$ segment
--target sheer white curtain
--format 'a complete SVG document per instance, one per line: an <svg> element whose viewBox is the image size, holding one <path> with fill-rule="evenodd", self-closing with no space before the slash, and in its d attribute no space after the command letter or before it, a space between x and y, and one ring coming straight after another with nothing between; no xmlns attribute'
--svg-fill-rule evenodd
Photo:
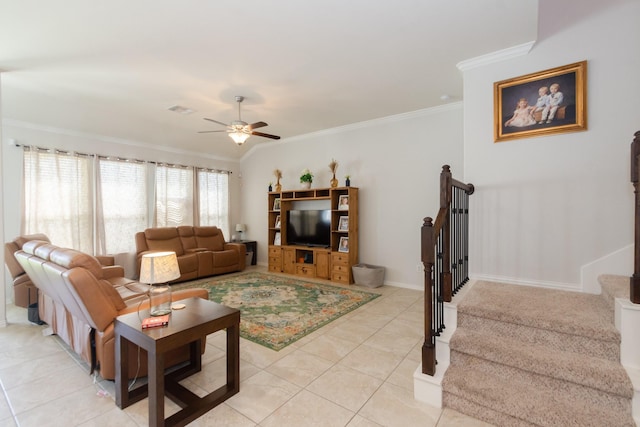
<svg viewBox="0 0 640 427"><path fill-rule="evenodd" d="M156 189L155 216L155 226L160 227L176 227L182 225L194 225L194 168L190 167L158 164L156 167L155 180Z"/></svg>
<svg viewBox="0 0 640 427"><path fill-rule="evenodd" d="M148 228L147 164L143 162L105 158L99 158L98 162L97 197L97 223L99 248L98 252L104 254L130 253L135 252L135 233Z"/></svg>
<svg viewBox="0 0 640 427"><path fill-rule="evenodd" d="M198 169L197 173L198 195L199 225L215 225L223 231L226 241L231 239L229 224L229 187L228 172L203 169Z"/></svg>
<svg viewBox="0 0 640 427"><path fill-rule="evenodd" d="M155 171L153 165L142 161L115 159L24 147L24 188L22 234L45 233L56 245L77 249L90 254L135 254L135 233L145 229L154 223L157 227L187 225L214 225L220 227L228 240L231 236L229 224L229 172L170 165L157 165ZM128 260L125 269L131 270L132 261Z"/></svg>
<svg viewBox="0 0 640 427"><path fill-rule="evenodd" d="M31 147L25 147L23 161L23 209L22 234L42 233L47 235L52 242L58 246L72 248L89 253L94 253L92 179L93 157L88 155L73 154L57 151L42 150Z"/></svg>

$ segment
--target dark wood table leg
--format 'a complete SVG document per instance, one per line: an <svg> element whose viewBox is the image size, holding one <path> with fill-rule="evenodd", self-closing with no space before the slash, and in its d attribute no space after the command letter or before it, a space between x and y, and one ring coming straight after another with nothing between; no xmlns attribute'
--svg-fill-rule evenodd
<svg viewBox="0 0 640 427"><path fill-rule="evenodd" d="M232 394L239 392L240 374L240 354L239 345L240 339L239 328L239 324L235 324L232 326L228 327L226 331L227 337L227 386L232 390Z"/></svg>
<svg viewBox="0 0 640 427"><path fill-rule="evenodd" d="M164 367L164 354L150 351L148 353L148 393L149 415L149 426L164 426L164 390L165 386Z"/></svg>
<svg viewBox="0 0 640 427"><path fill-rule="evenodd" d="M116 373L115 381L116 391L116 403L119 408L125 408L129 406L128 381L128 346L125 339L120 336L116 336L115 349L115 354L119 356L120 363L115 363Z"/></svg>

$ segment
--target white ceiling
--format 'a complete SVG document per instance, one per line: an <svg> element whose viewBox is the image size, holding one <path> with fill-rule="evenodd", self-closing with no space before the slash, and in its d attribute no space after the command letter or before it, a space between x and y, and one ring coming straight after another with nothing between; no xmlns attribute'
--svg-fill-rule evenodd
<svg viewBox="0 0 640 427"><path fill-rule="evenodd" d="M0 69L2 73L2 115L10 121L113 138L131 142L174 147L204 155L236 159L257 143L274 143L269 139L253 137L240 149L223 133L200 134L196 132L223 128L202 118L206 117L227 123L237 119L236 95L243 95L242 117L246 122L265 121L270 125L260 131L287 137L422 109L462 99L462 79L456 63L537 39L538 0L241 0L115 0L103 1L71 0L0 0ZM182 115L166 110L176 104L196 110L192 115ZM450 95L449 101L442 101L441 95Z"/></svg>

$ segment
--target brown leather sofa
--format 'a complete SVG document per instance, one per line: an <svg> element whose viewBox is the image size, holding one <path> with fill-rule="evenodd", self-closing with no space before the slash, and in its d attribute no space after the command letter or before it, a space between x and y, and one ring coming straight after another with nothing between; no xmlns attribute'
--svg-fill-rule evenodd
<svg viewBox="0 0 640 427"><path fill-rule="evenodd" d="M33 284L29 277L14 257L14 253L21 249L24 244L31 240L39 240L49 242L48 236L41 234L34 234L16 237L13 241L5 243L5 264L13 281L14 303L17 306L27 308L32 304L36 303L38 299L37 289Z"/></svg>
<svg viewBox="0 0 640 427"><path fill-rule="evenodd" d="M180 226L177 227L150 228L135 234L137 258L137 272L139 273L142 258L144 254L161 251L174 251L177 257L181 276L173 282L179 282L214 275L245 270L246 245L239 243L226 243L222 231L214 226Z"/></svg>
<svg viewBox="0 0 640 427"><path fill-rule="evenodd" d="M86 362L91 366L91 373L97 368L104 379L115 379L115 344L114 321L117 316L149 308L148 286L124 277L124 269L119 266L102 266L96 257L72 249L60 248L45 241L31 240L23 244L22 249L15 253L15 258L39 291L38 301L40 318ZM131 343L129 366L129 378L147 375L147 354L142 348L138 357L138 348ZM173 301L191 297L208 298L208 290L199 288L173 292ZM167 367L188 359L188 348L184 347L166 356ZM206 346L202 345L203 352Z"/></svg>

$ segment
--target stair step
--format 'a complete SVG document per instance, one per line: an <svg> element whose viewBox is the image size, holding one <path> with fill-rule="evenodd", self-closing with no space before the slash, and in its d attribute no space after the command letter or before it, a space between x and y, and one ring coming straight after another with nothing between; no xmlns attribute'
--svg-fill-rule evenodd
<svg viewBox="0 0 640 427"><path fill-rule="evenodd" d="M576 353L551 349L541 345L527 343L475 330L469 330L463 327L458 327L450 342L451 352L457 352L484 359L498 364L510 366L521 370L592 388L631 399L633 395L633 386L625 370L619 362Z"/></svg>
<svg viewBox="0 0 640 427"><path fill-rule="evenodd" d="M513 339L538 346L544 346L552 349L597 357L616 362L620 360L620 340L603 340L597 334L587 337L549 330L537 328L533 326L519 324L479 317L463 313L458 313L458 328L481 332L509 339Z"/></svg>
<svg viewBox="0 0 640 427"><path fill-rule="evenodd" d="M469 416L496 426L521 427L539 427L539 425L533 424L525 420L515 418L501 411L497 411L464 398L447 392L443 392L443 406L449 408L453 409L461 413L469 415Z"/></svg>
<svg viewBox="0 0 640 427"><path fill-rule="evenodd" d="M457 328L449 342L451 354L449 366L442 379L443 405L496 425L515 426L635 426L632 413L633 386L626 371L620 363L620 335L613 324L611 304L603 296L557 290L479 281L474 284L457 306Z"/></svg>
<svg viewBox="0 0 640 427"><path fill-rule="evenodd" d="M601 297L605 300L612 311L615 309L615 298L630 299L630 280L628 276L613 275L607 274L603 274L597 278L602 290Z"/></svg>
<svg viewBox="0 0 640 427"><path fill-rule="evenodd" d="M614 325L610 322L610 309L601 296L574 292L479 281L458 305L458 315L463 314L535 328L588 338L596 336L601 340L620 343L620 336Z"/></svg>
<svg viewBox="0 0 640 427"><path fill-rule="evenodd" d="M635 426L631 415L631 402L627 399L585 387L527 372L511 367L490 362L454 351L452 355L452 362L443 380L444 404L467 414L497 425L576 426Z"/></svg>

